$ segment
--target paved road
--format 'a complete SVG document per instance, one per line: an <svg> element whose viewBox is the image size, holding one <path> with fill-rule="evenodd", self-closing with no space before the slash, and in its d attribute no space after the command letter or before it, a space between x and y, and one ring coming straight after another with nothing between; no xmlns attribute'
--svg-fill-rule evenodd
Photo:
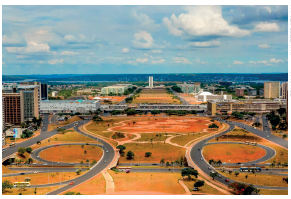
<svg viewBox="0 0 291 199"><path fill-rule="evenodd" d="M179 98L180 101L182 101L183 105L189 105L189 103L177 94L177 92L173 90L170 88L170 89L175 96Z"/></svg>
<svg viewBox="0 0 291 199"><path fill-rule="evenodd" d="M263 116L262 114L262 119L263 131L266 132L268 133L266 134L271 134L271 130L269 122L264 114Z"/></svg>
<svg viewBox="0 0 291 199"><path fill-rule="evenodd" d="M232 122L234 125L244 129L256 135L266 139L279 145L288 149L288 141L281 138L277 136L273 135L269 132L262 131L258 129L255 129L252 127L239 122ZM214 118L217 120L221 122L228 123L230 123L230 121L225 120L218 118Z"/></svg>
<svg viewBox="0 0 291 199"><path fill-rule="evenodd" d="M263 145L257 144L257 147L259 147L265 150L266 151L266 155L261 157L260 159L254 161L246 162L240 162L244 165L240 165L243 166L249 165L253 166L257 165L258 162L264 162L268 160L274 156L276 155L276 151L273 149L269 147ZM213 142L209 143L204 144L206 145L219 144L238 144L238 142ZM227 163L221 166L241 166L235 163ZM256 165L253 165L254 164Z"/></svg>
<svg viewBox="0 0 291 199"><path fill-rule="evenodd" d="M214 135L206 139L200 141L191 148L190 154L191 158L197 166L198 167L205 173L209 175L211 171L215 171L215 168L208 164L203 157L201 148L202 149L205 146L208 141L220 136L229 132L235 128L234 122L227 122L230 126L228 129L216 135ZM227 186L231 183L236 182L233 180L229 179L229 182L225 182L226 178L227 179L223 174L221 178L215 178L215 180L219 181L219 182L224 184ZM253 185L257 188L273 189L286 190L289 188L287 187L270 187L257 185ZM221 119L217 118L219 121L223 121ZM256 133L255 134L258 132L256 131L255 130ZM254 129L251 127L250 127L250 128Z"/></svg>
<svg viewBox="0 0 291 199"><path fill-rule="evenodd" d="M140 87L137 87L132 93L127 96L127 98L128 98L134 95L135 93ZM123 100L119 103L117 104L120 105L125 105L126 104L125 99Z"/></svg>
<svg viewBox="0 0 291 199"><path fill-rule="evenodd" d="M78 168L60 168L57 167L53 168L9 168L10 170L15 171L19 171L19 173L16 173L3 174L2 177L6 177L19 176L20 174L20 173L24 173L24 175L30 174L34 174L34 172L40 173L44 173L61 172L75 172ZM86 171L88 169L86 168L80 168L82 171Z"/></svg>

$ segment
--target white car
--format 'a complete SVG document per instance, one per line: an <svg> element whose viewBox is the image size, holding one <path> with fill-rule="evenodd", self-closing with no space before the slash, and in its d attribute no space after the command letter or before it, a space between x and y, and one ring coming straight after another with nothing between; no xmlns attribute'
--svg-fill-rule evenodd
<svg viewBox="0 0 291 199"><path fill-rule="evenodd" d="M42 165L47 165L47 163L46 163Z"/></svg>
<svg viewBox="0 0 291 199"><path fill-rule="evenodd" d="M269 138L269 135L267 135L267 138Z"/></svg>
<svg viewBox="0 0 291 199"><path fill-rule="evenodd" d="M38 171L33 172L36 173L38 173Z"/></svg>
<svg viewBox="0 0 291 199"><path fill-rule="evenodd" d="M36 163L33 163L33 165L36 165Z"/></svg>

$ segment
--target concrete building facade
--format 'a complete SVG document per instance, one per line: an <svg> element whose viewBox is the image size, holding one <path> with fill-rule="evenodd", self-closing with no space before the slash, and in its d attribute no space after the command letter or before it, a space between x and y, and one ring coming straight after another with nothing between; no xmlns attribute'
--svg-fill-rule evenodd
<svg viewBox="0 0 291 199"><path fill-rule="evenodd" d="M215 115L216 113L220 114L225 113L231 114L231 113L236 111L241 112L245 111L248 112L253 112L262 114L263 113L267 113L273 110L275 111L280 108L286 108L286 102L279 101L263 100L255 99L253 100L227 100L229 101L224 100L214 101L215 100L209 101L207 103L207 108L208 114Z"/></svg>
<svg viewBox="0 0 291 199"><path fill-rule="evenodd" d="M281 98L283 99L287 99L288 95L288 82L283 82L281 85Z"/></svg>
<svg viewBox="0 0 291 199"><path fill-rule="evenodd" d="M247 91L247 95L250 96L256 96L257 94L257 89L253 88L249 88Z"/></svg>
<svg viewBox="0 0 291 199"><path fill-rule="evenodd" d="M280 96L280 82L264 82L264 98L279 98Z"/></svg>
<svg viewBox="0 0 291 199"><path fill-rule="evenodd" d="M153 76L149 76L149 88L153 88Z"/></svg>
<svg viewBox="0 0 291 199"><path fill-rule="evenodd" d="M234 91L237 91L235 92L236 96L244 96L244 91L245 89L238 88Z"/></svg>
<svg viewBox="0 0 291 199"><path fill-rule="evenodd" d="M101 90L101 94L105 95L109 95L111 93L117 95L122 95L126 89L127 90L128 88L132 88L132 84L116 84L116 85L104 87Z"/></svg>
<svg viewBox="0 0 291 199"><path fill-rule="evenodd" d="M177 84L178 87L181 88L182 92L185 93L198 93L201 88L201 83L199 82L192 84L187 84L185 81L184 84Z"/></svg>
<svg viewBox="0 0 291 199"><path fill-rule="evenodd" d="M40 106L40 113L48 113L52 114L59 113L74 113L78 112L82 114L87 113L89 113L89 111L95 111L101 107L101 105L100 101L94 100L48 100L44 101L41 101Z"/></svg>
<svg viewBox="0 0 291 199"><path fill-rule="evenodd" d="M4 97L4 119L5 123L19 125L23 122L24 122L24 106L23 93L2 93L2 97Z"/></svg>

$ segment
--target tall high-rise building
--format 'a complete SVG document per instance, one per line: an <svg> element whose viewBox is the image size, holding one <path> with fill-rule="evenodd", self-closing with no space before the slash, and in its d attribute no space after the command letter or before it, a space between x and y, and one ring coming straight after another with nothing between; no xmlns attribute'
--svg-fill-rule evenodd
<svg viewBox="0 0 291 199"><path fill-rule="evenodd" d="M2 93L2 97L4 97L4 119L5 123L20 125L23 121L24 123L24 110L23 106L24 104L23 97L23 93Z"/></svg>
<svg viewBox="0 0 291 199"><path fill-rule="evenodd" d="M149 76L149 88L153 88L153 76Z"/></svg>
<svg viewBox="0 0 291 199"><path fill-rule="evenodd" d="M40 88L41 96L41 100L48 100L48 85L46 84L41 84L41 90Z"/></svg>
<svg viewBox="0 0 291 199"><path fill-rule="evenodd" d="M288 82L283 82L281 85L281 98L283 99L287 99L288 93Z"/></svg>
<svg viewBox="0 0 291 199"><path fill-rule="evenodd" d="M264 98L279 98L280 96L280 82L264 82Z"/></svg>

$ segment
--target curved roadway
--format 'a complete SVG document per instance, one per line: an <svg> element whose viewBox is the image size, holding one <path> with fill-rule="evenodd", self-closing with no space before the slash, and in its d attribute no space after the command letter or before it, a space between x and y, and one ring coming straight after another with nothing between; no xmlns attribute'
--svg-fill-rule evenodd
<svg viewBox="0 0 291 199"><path fill-rule="evenodd" d="M227 121L217 118L215 118L216 120L227 123L231 126L226 130L218 134L209 137L205 139L200 141L196 144L194 145L190 151L190 156L192 160L202 171L210 176L210 172L216 169L207 163L203 157L202 153L202 149L206 144L209 141L213 139L229 132L233 130L235 127L236 122L231 122ZM238 122L238 126L245 126L245 129L257 135L262 137L267 138L265 134L262 132L258 130L251 127L248 128L247 125L242 124ZM227 186L231 183L235 182L234 180L230 179L229 178L229 182L225 182L226 178L223 174L221 178L216 178L214 179ZM289 188L287 187L273 187L257 185L253 186L257 188L268 189L273 189L286 190ZM279 143L284 144L284 142L281 143L279 140ZM277 142L277 139L273 139L276 140Z"/></svg>

